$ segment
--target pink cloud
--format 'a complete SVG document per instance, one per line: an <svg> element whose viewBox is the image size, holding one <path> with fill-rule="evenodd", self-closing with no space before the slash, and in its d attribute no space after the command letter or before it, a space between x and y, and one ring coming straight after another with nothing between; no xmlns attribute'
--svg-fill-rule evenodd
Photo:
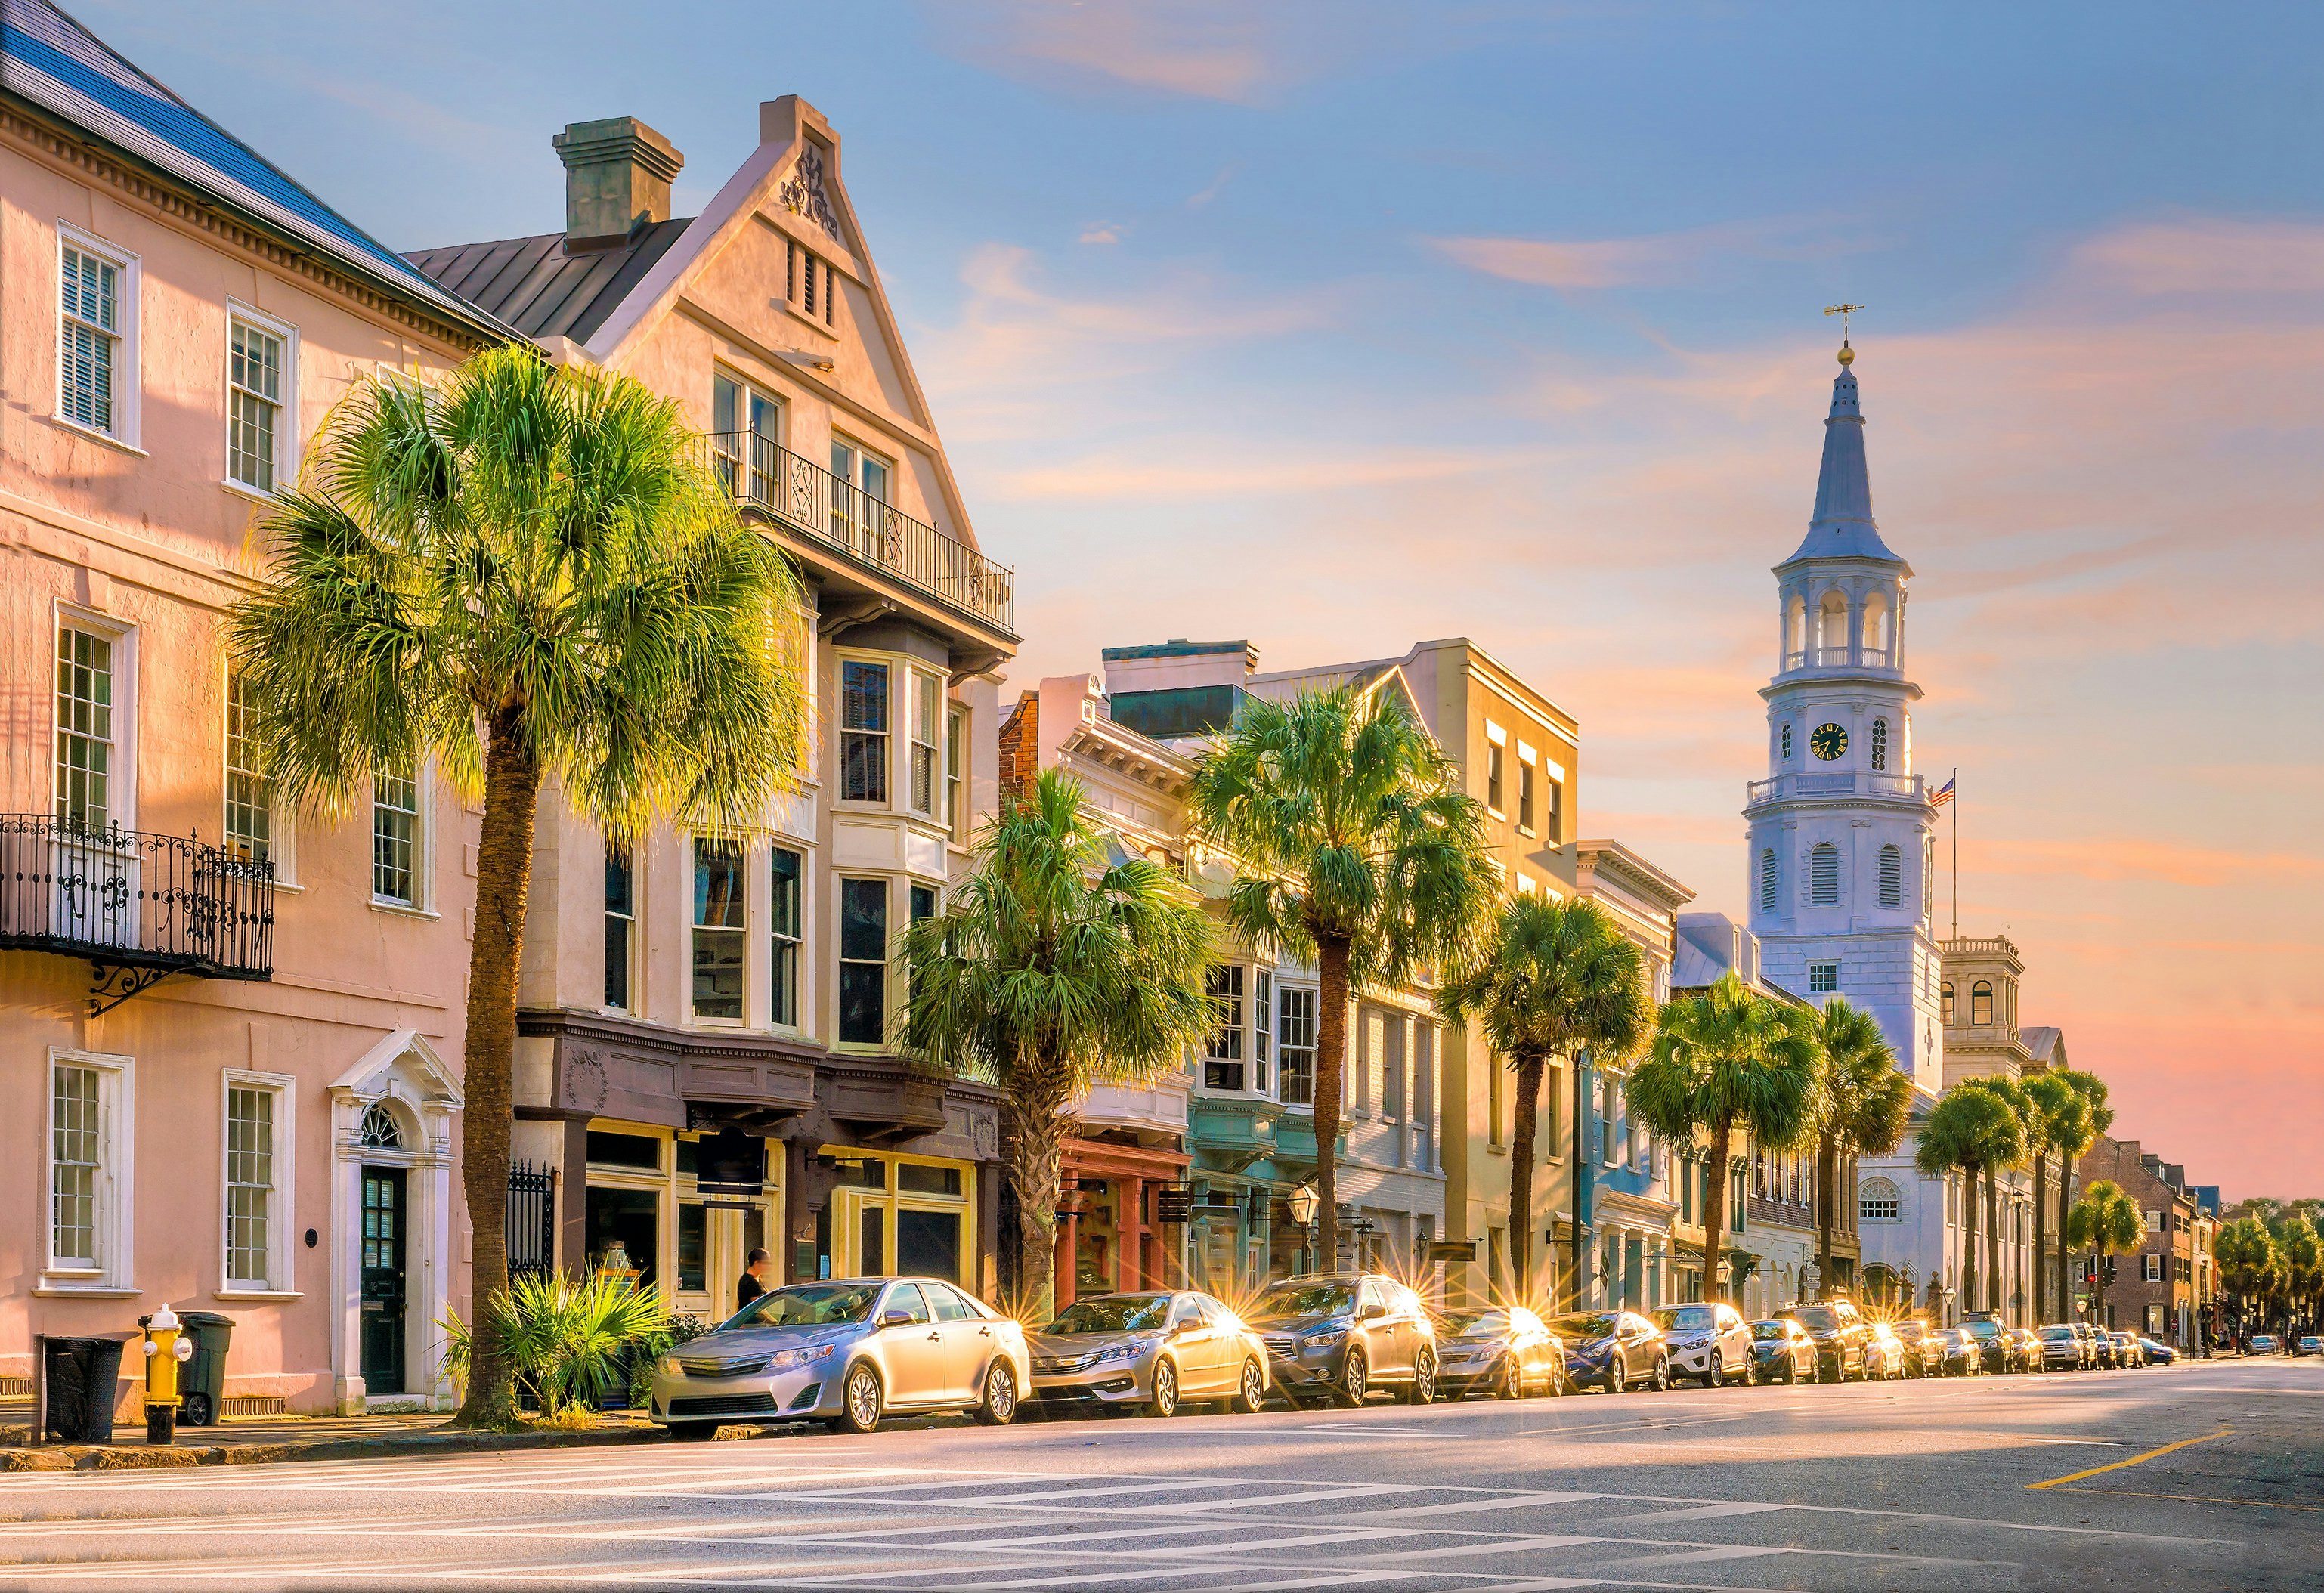
<svg viewBox="0 0 2324 1593"><path fill-rule="evenodd" d="M1725 224L1653 235L1591 240L1561 241L1501 236L1454 236L1428 240L1438 253L1470 269L1509 281L1562 290L1600 289L1667 284L1694 280L1715 263L1741 257L1794 260L1823 258L1868 248L1868 242L1847 239L1817 224L1785 218Z"/></svg>

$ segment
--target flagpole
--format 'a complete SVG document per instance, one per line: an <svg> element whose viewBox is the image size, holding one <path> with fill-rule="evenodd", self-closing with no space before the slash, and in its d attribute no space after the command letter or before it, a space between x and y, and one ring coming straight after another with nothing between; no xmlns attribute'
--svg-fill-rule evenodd
<svg viewBox="0 0 2324 1593"><path fill-rule="evenodd" d="M1951 808L1951 860L1952 869L1951 902L1951 939L1959 939L1959 837L1958 820L1960 805L1957 787L1958 769L1956 766L1949 783L1953 793L1950 805Z"/></svg>

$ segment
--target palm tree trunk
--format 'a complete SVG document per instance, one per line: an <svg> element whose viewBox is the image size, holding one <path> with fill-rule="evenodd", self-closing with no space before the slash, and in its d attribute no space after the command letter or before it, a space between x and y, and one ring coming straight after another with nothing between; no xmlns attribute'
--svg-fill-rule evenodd
<svg viewBox="0 0 2324 1593"><path fill-rule="evenodd" d="M1976 1164L1964 1162L1962 1165L1964 1174L1963 1206L1961 1227L1963 1258L1960 1275L1960 1311L1964 1312L1977 1308L1973 1303L1978 1291L1976 1197L1978 1183L1978 1169Z"/></svg>
<svg viewBox="0 0 2324 1593"><path fill-rule="evenodd" d="M2033 1229L2029 1266L2032 1280L2027 1292L2036 1325L2043 1319L2043 1308L2046 1282L2046 1213L2044 1205L2047 1169L2047 1150L2046 1146L2037 1149L2034 1161Z"/></svg>
<svg viewBox="0 0 2324 1593"><path fill-rule="evenodd" d="M1836 1134L1826 1132L1819 1142L1816 1172L1816 1197L1819 1236L1818 1260L1818 1298L1831 1299L1836 1197L1835 1192L1839 1152Z"/></svg>
<svg viewBox="0 0 2324 1593"><path fill-rule="evenodd" d="M1538 1115L1538 1097L1544 1073L1544 1058L1538 1054L1520 1054L1516 1063L1516 1097L1511 1151L1509 1207L1512 1302L1531 1301L1530 1254L1533 1222L1532 1177Z"/></svg>
<svg viewBox="0 0 2324 1593"><path fill-rule="evenodd" d="M1986 1261L1988 1284L1987 1308L1998 1317L2006 1317L2006 1297L2004 1293L2002 1260L1998 1240L1997 1205L1997 1165L1989 1164L1985 1170L1986 1192Z"/></svg>
<svg viewBox="0 0 2324 1593"><path fill-rule="evenodd" d="M1704 1299L1714 1302L1729 1299L1721 1286L1720 1263L1726 1224L1728 1195L1731 1179L1729 1165L1731 1119L1721 1119L1712 1128L1704 1210Z"/></svg>
<svg viewBox="0 0 2324 1593"><path fill-rule="evenodd" d="M2072 1179L2072 1159L2061 1155L2060 1187L2058 1198L2058 1249L2056 1276L2057 1285L2058 1322L2070 1322L2075 1320L2072 1306L2068 1241L2070 1194Z"/></svg>
<svg viewBox="0 0 2324 1593"><path fill-rule="evenodd" d="M1066 1122L1064 1112L1071 1093L1071 1069L1059 1058L1028 1055L1012 1071L1002 1105L1004 1143L1010 1147L1008 1174L1018 1206L1018 1286L1014 1307L1027 1320L1045 1324L1055 1315L1056 1214L1060 1196L1061 1143Z"/></svg>
<svg viewBox="0 0 2324 1593"><path fill-rule="evenodd" d="M1338 1233L1335 1145L1340 1128L1348 1034L1349 969L1350 946L1345 940L1318 937L1319 1004L1315 1085L1313 1116L1316 1144L1316 1193L1317 1271L1327 1273L1338 1271Z"/></svg>
<svg viewBox="0 0 2324 1593"><path fill-rule="evenodd" d="M512 1059L519 973L540 777L539 761L526 737L521 709L503 708L490 722L464 1039L462 1142L463 1184L471 1230L471 1354L467 1387L455 1426L502 1427L514 1420L512 1367L488 1302L507 1290L505 1216L512 1128Z"/></svg>
<svg viewBox="0 0 2324 1593"><path fill-rule="evenodd" d="M1573 1091L1569 1116L1571 1148L1570 1173L1570 1262L1564 1309L1580 1310L1585 1307L1582 1291L1587 1276L1584 1250L1591 1171L1584 1156L1586 1084L1582 1054L1574 1054L1568 1060Z"/></svg>

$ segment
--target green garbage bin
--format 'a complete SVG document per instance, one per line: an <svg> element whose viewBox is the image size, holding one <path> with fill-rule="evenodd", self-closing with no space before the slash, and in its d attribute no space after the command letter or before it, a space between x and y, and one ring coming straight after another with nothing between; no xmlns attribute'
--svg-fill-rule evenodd
<svg viewBox="0 0 2324 1593"><path fill-rule="evenodd" d="M190 1310L177 1312L181 1334L192 1348L192 1355L180 1370L180 1404L177 1424L198 1427L214 1424L222 1407L225 1366L235 1319L220 1313ZM140 1318L140 1327L147 1325L151 1318Z"/></svg>

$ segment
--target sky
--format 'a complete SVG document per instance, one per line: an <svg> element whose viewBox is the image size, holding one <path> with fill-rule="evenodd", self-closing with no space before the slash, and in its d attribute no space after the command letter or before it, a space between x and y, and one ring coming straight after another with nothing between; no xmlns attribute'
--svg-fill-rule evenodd
<svg viewBox="0 0 2324 1593"><path fill-rule="evenodd" d="M1914 570L1906 627L1915 769L1959 778L1960 930L2011 936L2027 963L2021 1020L2062 1027L2070 1060L2110 1082L2116 1128L2228 1196L2324 1194L2324 558L2319 524L2324 360L2324 11L2311 6L1388 4L1250 0L1134 5L987 0L825 6L346 0L186 8L155 0L68 0L97 32L392 246L406 249L560 227L563 175L549 140L566 122L634 114L685 152L676 212L696 211L755 143L758 101L799 93L843 134L847 182L987 553L1018 568L1023 648L1005 691L1097 666L1103 645L1248 637L1267 669L1401 653L1419 639L1468 635L1582 720L1581 833L1622 840L1694 888L1699 907L1744 915L1744 782L1763 774L1778 561L1807 523L1837 339L1821 307L1852 301L1877 517Z"/></svg>

